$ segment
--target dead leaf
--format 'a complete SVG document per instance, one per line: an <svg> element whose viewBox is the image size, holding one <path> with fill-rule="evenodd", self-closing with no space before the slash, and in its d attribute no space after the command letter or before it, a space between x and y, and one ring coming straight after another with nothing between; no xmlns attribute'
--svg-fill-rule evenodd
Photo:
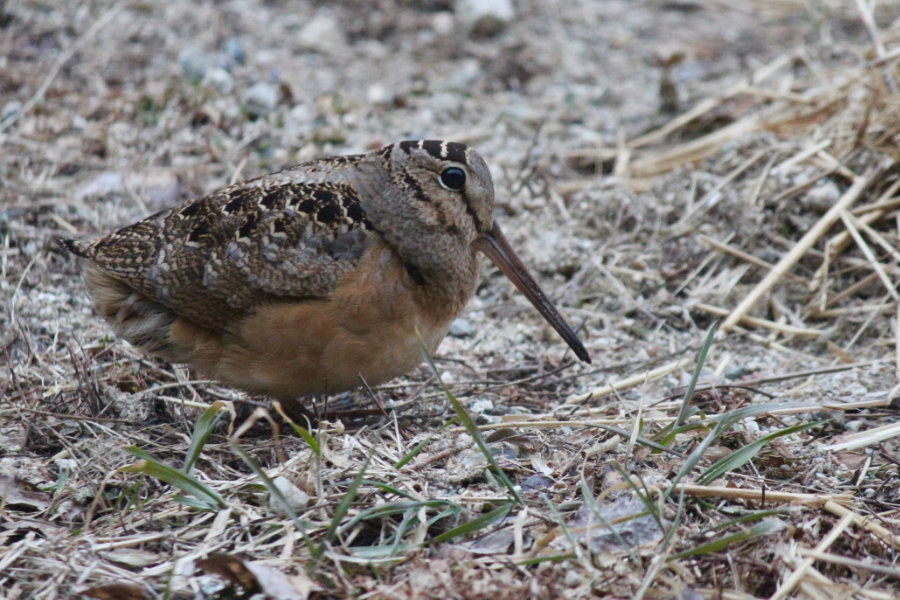
<svg viewBox="0 0 900 600"><path fill-rule="evenodd" d="M100 555L111 562L126 566L141 568L156 564L162 561L160 557L157 553L137 549L117 548L115 551L99 552Z"/></svg>
<svg viewBox="0 0 900 600"><path fill-rule="evenodd" d="M20 509L30 509L36 511L42 511L49 507L51 500L50 494L38 491L29 484L25 482L11 477L0 475L0 502L10 508L14 507Z"/></svg>
<svg viewBox="0 0 900 600"><path fill-rule="evenodd" d="M867 457L864 454L845 452L835 453L831 456L835 462L842 465L848 469L853 470L860 468L866 460Z"/></svg>
<svg viewBox="0 0 900 600"><path fill-rule="evenodd" d="M207 572L217 574L233 585L238 585L249 595L261 593L270 598L281 600L307 600L310 592L320 588L310 579L303 575L296 575L290 576L274 568L262 564L249 562L235 556L221 553L213 553L208 558L197 561L197 567Z"/></svg>
<svg viewBox="0 0 900 600"><path fill-rule="evenodd" d="M261 589L254 575L245 565L243 560L235 556L221 553L213 553L206 558L197 561L197 567L209 573L217 574L232 584L242 587L248 594L259 593Z"/></svg>

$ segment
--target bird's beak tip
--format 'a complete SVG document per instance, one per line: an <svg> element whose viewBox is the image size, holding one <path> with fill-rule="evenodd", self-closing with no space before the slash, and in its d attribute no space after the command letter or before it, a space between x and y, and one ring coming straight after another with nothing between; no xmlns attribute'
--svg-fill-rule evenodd
<svg viewBox="0 0 900 600"><path fill-rule="evenodd" d="M530 275L521 261L510 246L498 224L494 222L490 230L479 234L473 242L473 246L484 253L512 282L561 336L575 353L578 358L584 362L591 364L591 358L578 337Z"/></svg>

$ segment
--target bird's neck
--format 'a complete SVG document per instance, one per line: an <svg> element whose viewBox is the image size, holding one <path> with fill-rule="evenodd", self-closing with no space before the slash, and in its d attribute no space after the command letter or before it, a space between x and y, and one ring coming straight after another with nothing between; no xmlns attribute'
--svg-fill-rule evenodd
<svg viewBox="0 0 900 600"><path fill-rule="evenodd" d="M416 273L410 277L416 301L441 319L448 322L458 315L475 292L480 274L480 264L474 252L470 249L462 253L457 253L442 260L424 262L420 260L410 264L406 271Z"/></svg>

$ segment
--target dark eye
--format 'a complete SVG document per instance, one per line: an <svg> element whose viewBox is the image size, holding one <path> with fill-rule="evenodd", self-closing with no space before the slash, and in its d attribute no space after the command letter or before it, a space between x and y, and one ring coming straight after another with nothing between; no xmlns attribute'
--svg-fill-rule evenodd
<svg viewBox="0 0 900 600"><path fill-rule="evenodd" d="M439 180L441 185L445 188L451 191L459 191L464 188L466 180L466 174L462 169L455 167L450 167L441 172Z"/></svg>

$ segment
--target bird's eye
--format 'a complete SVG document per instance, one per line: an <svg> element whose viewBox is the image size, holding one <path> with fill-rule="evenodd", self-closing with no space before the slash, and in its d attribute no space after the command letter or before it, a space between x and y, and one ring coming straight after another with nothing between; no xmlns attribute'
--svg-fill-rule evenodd
<svg viewBox="0 0 900 600"><path fill-rule="evenodd" d="M464 188L466 180L466 173L462 169L455 167L449 167L442 171L439 178L440 184L446 189L452 191L459 191Z"/></svg>

